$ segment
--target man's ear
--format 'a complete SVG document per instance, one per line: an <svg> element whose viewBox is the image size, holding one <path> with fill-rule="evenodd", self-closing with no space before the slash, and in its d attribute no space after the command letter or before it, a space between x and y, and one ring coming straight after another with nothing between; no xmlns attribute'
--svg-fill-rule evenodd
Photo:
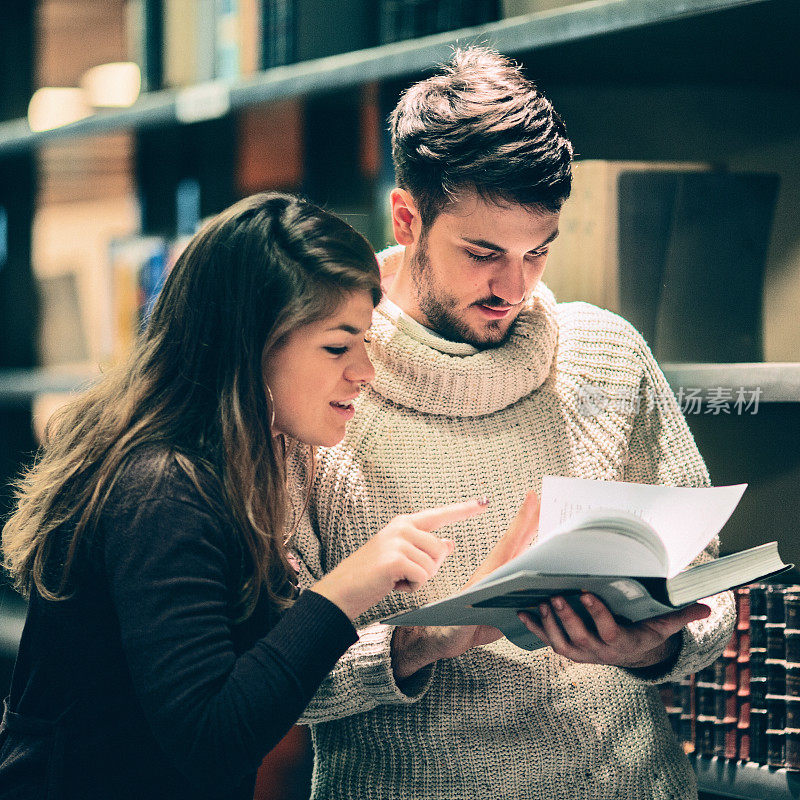
<svg viewBox="0 0 800 800"><path fill-rule="evenodd" d="M418 237L421 230L421 221L414 200L408 191L400 188L394 188L390 195L393 232L398 244L406 246L413 244Z"/></svg>

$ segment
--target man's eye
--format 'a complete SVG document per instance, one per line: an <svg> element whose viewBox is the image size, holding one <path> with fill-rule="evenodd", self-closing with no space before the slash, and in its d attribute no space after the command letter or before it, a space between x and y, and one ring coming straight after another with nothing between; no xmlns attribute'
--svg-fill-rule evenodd
<svg viewBox="0 0 800 800"><path fill-rule="evenodd" d="M547 256L549 252L549 248L545 248L541 250L533 251L528 255L532 258L541 258Z"/></svg>
<svg viewBox="0 0 800 800"><path fill-rule="evenodd" d="M491 253L486 255L480 255L468 250L465 250L468 257L475 261L480 262L485 262L493 259L496 255L495 253Z"/></svg>
<svg viewBox="0 0 800 800"><path fill-rule="evenodd" d="M350 349L346 346L339 347L333 346L325 346L324 349L328 352L334 355L342 355L346 353Z"/></svg>

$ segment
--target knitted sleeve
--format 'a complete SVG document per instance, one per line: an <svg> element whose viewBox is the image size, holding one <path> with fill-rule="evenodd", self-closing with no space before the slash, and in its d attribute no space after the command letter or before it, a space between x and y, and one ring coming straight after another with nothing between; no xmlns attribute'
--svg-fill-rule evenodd
<svg viewBox="0 0 800 800"><path fill-rule="evenodd" d="M377 623L358 629L358 642L351 646L319 688L300 719L301 724L315 724L364 712L383 704L408 704L416 702L426 693L431 681L435 665L419 671L400 686L395 679L391 659L391 641L394 628ZM300 586L309 589L324 573L321 543L308 514L304 513L295 533L294 546Z"/></svg>
<svg viewBox="0 0 800 800"><path fill-rule="evenodd" d="M622 480L642 483L681 486L707 486L710 482L706 467L671 389L646 344L637 334L637 345L643 366L639 408L631 434L628 458ZM725 592L703 601L712 608L710 616L690 624L683 629L681 647L676 658L664 665L662 670L629 670L632 674L652 684L677 680L710 664L720 655L731 635L735 621L734 599L731 592ZM693 563L701 563L715 558L719 551L719 538L715 537Z"/></svg>

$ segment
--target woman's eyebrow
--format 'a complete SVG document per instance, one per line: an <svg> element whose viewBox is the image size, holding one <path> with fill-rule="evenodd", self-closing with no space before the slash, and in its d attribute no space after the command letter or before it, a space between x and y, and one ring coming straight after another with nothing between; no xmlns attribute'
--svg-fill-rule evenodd
<svg viewBox="0 0 800 800"><path fill-rule="evenodd" d="M327 329L326 328L327 332L338 331L340 330L350 334L356 335L361 332L361 329L348 324L343 323Z"/></svg>

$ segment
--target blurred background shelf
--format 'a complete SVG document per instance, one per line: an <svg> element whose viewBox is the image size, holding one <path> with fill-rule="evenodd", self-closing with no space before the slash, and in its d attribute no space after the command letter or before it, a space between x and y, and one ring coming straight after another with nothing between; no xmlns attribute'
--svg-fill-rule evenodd
<svg viewBox="0 0 800 800"><path fill-rule="evenodd" d="M791 403L800 402L800 362L794 363L729 363L721 364L699 363L666 363L661 366L673 391L699 389L703 394L719 389L737 390L741 388L749 390L760 389L759 401L767 403ZM44 369L0 370L0 407L25 406L34 396L45 393L76 392L88 386L100 373L87 367L80 369L56 368Z"/></svg>
<svg viewBox="0 0 800 800"><path fill-rule="evenodd" d="M0 408L28 407L34 397L41 394L75 392L87 387L98 375L97 371L89 368L83 369L50 369L0 370Z"/></svg>
<svg viewBox="0 0 800 800"><path fill-rule="evenodd" d="M666 363L661 365L665 375L673 391L693 389L700 389L704 394L719 389L731 389L734 393L741 388L748 390L760 389L759 401L771 403L786 402L800 402L800 363L786 363L731 363L717 364L695 363Z"/></svg>
<svg viewBox="0 0 800 800"><path fill-rule="evenodd" d="M592 0L559 9L541 12L492 23L274 68L231 82L209 82L185 90L152 92L142 95L133 108L100 111L85 119L47 131L32 132L23 118L0 123L0 156L23 152L55 140L98 135L123 130L151 128L180 121L182 102L196 108L194 121L213 118L234 110L281 99L357 87L367 83L421 73L448 59L454 45L484 42L511 56L539 52L544 63L558 52L558 71L566 78L583 71L590 62L596 75L661 75L662 79L677 81L690 74L695 77L715 70L728 81L737 74L747 75L751 81L770 75L770 82L791 82L794 74L764 68L798 30L798 21L792 16L791 3L774 0ZM748 46L732 50L718 38L705 36L706 25L719 25L719 15L730 15L725 22L740 39L746 37ZM665 58L657 44L672 41ZM680 47L680 61L669 56ZM572 53L563 50L570 46L578 48Z"/></svg>

